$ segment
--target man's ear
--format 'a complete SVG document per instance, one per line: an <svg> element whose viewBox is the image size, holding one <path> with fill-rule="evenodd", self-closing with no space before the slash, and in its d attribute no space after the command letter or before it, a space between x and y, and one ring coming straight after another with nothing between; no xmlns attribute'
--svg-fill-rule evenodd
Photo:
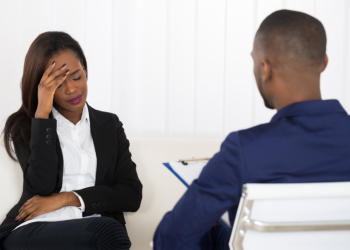
<svg viewBox="0 0 350 250"><path fill-rule="evenodd" d="M261 70L262 71L260 71L262 75L261 75L263 82L264 82L270 79L272 75L272 71L271 64L266 60L262 60L260 64Z"/></svg>
<svg viewBox="0 0 350 250"><path fill-rule="evenodd" d="M325 57L322 70L320 71L323 72L325 70L328 64L328 60L329 60L327 55L326 53Z"/></svg>

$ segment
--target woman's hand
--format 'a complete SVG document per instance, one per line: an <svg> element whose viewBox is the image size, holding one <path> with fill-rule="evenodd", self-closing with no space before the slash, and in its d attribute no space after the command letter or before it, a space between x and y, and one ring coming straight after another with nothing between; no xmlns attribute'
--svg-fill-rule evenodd
<svg viewBox="0 0 350 250"><path fill-rule="evenodd" d="M22 219L26 218L25 221L32 219L38 215L50 212L55 211L65 206L65 203L60 194L62 193L54 193L49 196L42 196L36 195L23 204L23 205L20 209L18 215L15 220L17 222L21 221Z"/></svg>
<svg viewBox="0 0 350 250"><path fill-rule="evenodd" d="M55 62L53 62L47 69L44 73L40 82L38 86L38 106L35 114L35 118L39 118L48 119L53 105L53 100L54 94L59 85L65 80L69 72L69 70L64 71L66 64L63 65L52 73L55 66Z"/></svg>

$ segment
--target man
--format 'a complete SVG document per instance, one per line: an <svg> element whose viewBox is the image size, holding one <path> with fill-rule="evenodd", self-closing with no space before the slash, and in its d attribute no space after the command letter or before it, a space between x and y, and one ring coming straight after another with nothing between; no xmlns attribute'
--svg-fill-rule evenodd
<svg viewBox="0 0 350 250"><path fill-rule="evenodd" d="M218 151L204 168L198 179L194 181L172 211L166 214L157 229L154 238L154 250L172 249L228 249L229 233L220 226L212 226L225 211L229 211L231 226L233 223L241 195L242 185L246 183L296 183L350 181L350 118L337 100L322 100L320 90L320 75L326 68L328 61L326 53L326 36L324 28L320 21L304 13L286 10L280 10L271 14L263 21L256 34L251 55L254 61L254 73L257 85L267 108L278 110L269 123L229 134Z"/></svg>

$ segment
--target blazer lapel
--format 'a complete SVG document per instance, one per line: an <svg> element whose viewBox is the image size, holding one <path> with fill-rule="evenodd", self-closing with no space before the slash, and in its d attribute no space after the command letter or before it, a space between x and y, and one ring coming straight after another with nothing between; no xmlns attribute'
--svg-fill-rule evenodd
<svg viewBox="0 0 350 250"><path fill-rule="evenodd" d="M100 185L107 171L111 166L113 162L113 158L116 153L117 142L116 133L116 124L115 120L109 119L108 120L98 111L92 108L87 104L89 112L91 133L96 153L97 161L97 165L95 185Z"/></svg>

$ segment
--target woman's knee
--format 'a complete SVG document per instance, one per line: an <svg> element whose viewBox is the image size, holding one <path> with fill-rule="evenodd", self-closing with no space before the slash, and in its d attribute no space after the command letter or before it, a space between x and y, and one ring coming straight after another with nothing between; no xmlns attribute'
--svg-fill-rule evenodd
<svg viewBox="0 0 350 250"><path fill-rule="evenodd" d="M123 225L118 221L112 218L102 217L97 220L92 221L86 229L87 232L91 232L95 235L96 245L99 249L103 250L112 249L129 249L131 245L128 235Z"/></svg>

